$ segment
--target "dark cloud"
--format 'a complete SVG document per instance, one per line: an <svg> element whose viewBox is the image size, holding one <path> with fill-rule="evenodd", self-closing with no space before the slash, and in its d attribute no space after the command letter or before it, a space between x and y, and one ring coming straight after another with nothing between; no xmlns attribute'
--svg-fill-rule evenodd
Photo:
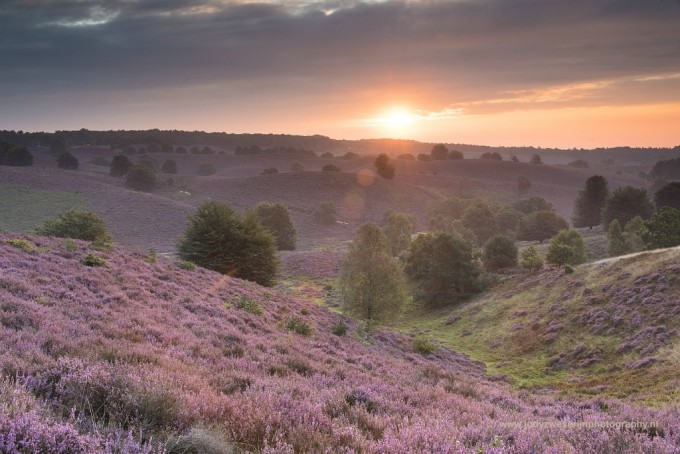
<svg viewBox="0 0 680 454"><path fill-rule="evenodd" d="M0 9L0 98L37 96L57 90L76 93L85 90L103 92L164 88L168 90L210 84L228 85L260 80L272 90L298 90L323 96L328 92L393 85L423 88L432 109L504 97L507 92L645 75L680 73L680 0L586 0L475 0L363 3L350 1L314 2L245 3L213 0L54 0L3 0Z"/></svg>

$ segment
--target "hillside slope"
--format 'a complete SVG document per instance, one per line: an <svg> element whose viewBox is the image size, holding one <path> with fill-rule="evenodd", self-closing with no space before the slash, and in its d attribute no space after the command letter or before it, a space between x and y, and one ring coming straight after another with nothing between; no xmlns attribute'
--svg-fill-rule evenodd
<svg viewBox="0 0 680 454"><path fill-rule="evenodd" d="M522 387L548 387L586 394L604 394L662 404L677 403L680 398L680 277L680 250L672 249L639 254L582 265L569 275L560 270L548 271L535 275L509 278L492 290L459 307L428 314L419 314L404 325L427 330L445 340L445 344L485 362L493 372L508 374Z"/></svg>
<svg viewBox="0 0 680 454"><path fill-rule="evenodd" d="M347 319L348 335L334 335L342 317L316 305L303 303L277 292L201 269L191 270L167 259L154 260L138 252L118 248L106 255L90 250L84 242L0 234L0 370L0 450L15 452L74 453L81 452L161 452L166 439L171 453L190 443L192 452L231 452L230 446L253 452L437 453L458 452L676 452L680 446L678 410L655 410L629 406L616 400L581 400L572 402L512 391L507 385L488 380L481 365L444 348L426 357L412 351L410 337L378 330L371 337ZM571 427L564 422L658 421L657 428ZM82 264L88 253L106 259L106 266L92 267ZM551 430L537 430L533 423L552 424Z"/></svg>

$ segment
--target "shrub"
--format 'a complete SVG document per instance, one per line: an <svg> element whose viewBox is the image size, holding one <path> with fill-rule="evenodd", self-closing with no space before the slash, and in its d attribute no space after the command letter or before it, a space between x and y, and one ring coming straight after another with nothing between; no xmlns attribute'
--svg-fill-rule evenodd
<svg viewBox="0 0 680 454"><path fill-rule="evenodd" d="M239 451L228 439L222 430L215 428L193 427L184 435L170 437L165 444L165 452L168 454L237 454Z"/></svg>
<svg viewBox="0 0 680 454"><path fill-rule="evenodd" d="M680 245L680 210L668 207L665 207L653 215L651 219L645 222L645 226L647 230L643 235L643 239L650 249L672 247Z"/></svg>
<svg viewBox="0 0 680 454"><path fill-rule="evenodd" d="M57 157L57 164L58 168L68 170L78 170L79 166L79 160L69 152L62 152Z"/></svg>
<svg viewBox="0 0 680 454"><path fill-rule="evenodd" d="M497 235L488 240L484 247L482 258L485 268L489 271L495 271L504 268L508 268L517 266L518 249L515 243L511 238L501 235Z"/></svg>
<svg viewBox="0 0 680 454"><path fill-rule="evenodd" d="M459 300L478 290L478 279L480 272L479 268L474 261L471 244L458 235L444 232L439 232L419 235L411 244L406 255L404 271L407 276L417 287L419 299L430 305L452 302Z"/></svg>
<svg viewBox="0 0 680 454"><path fill-rule="evenodd" d="M305 169L304 168L303 164L298 161L295 161L291 163L289 168L291 172L301 172Z"/></svg>
<svg viewBox="0 0 680 454"><path fill-rule="evenodd" d="M436 351L438 347L434 341L429 337L422 335L417 335L413 340L412 346L414 351L420 354L424 355L428 355Z"/></svg>
<svg viewBox="0 0 680 454"><path fill-rule="evenodd" d="M279 174L277 173L279 173L278 169L274 167L269 167L262 170L261 175Z"/></svg>
<svg viewBox="0 0 680 454"><path fill-rule="evenodd" d="M529 162L532 164L537 165L542 164L542 160L539 154L534 154L530 160Z"/></svg>
<svg viewBox="0 0 680 454"><path fill-rule="evenodd" d="M295 250L296 246L297 232L292 222L288 208L284 205L280 203L272 203L262 202L255 208L255 212L262 226L270 231L276 240L276 245L279 250Z"/></svg>
<svg viewBox="0 0 680 454"><path fill-rule="evenodd" d="M317 209L314 213L314 219L318 222L322 224L328 225L332 225L336 223L337 217L335 206L330 202L323 202Z"/></svg>
<svg viewBox="0 0 680 454"><path fill-rule="evenodd" d="M328 152L325 152L320 155L320 158L329 159L334 159L334 155L332 153Z"/></svg>
<svg viewBox="0 0 680 454"><path fill-rule="evenodd" d="M124 155L118 155L113 157L110 166L110 175L120 177L127 175L132 163L128 157Z"/></svg>
<svg viewBox="0 0 680 454"><path fill-rule="evenodd" d="M649 199L645 189L628 186L616 189L607 200L604 206L602 214L602 221L606 229L614 219L618 219L620 224L624 225L634 217L639 216L644 219L648 219L652 214L654 210L652 203Z"/></svg>
<svg viewBox="0 0 680 454"><path fill-rule="evenodd" d="M6 240L6 243L17 248L22 250L26 252L33 250L36 246L34 244L28 241L20 239L8 239L10 240Z"/></svg>
<svg viewBox="0 0 680 454"><path fill-rule="evenodd" d="M294 318L290 318L286 324L286 328L290 331L292 331L298 334L308 337L313 334L313 330L309 322L300 319L296 317L292 317Z"/></svg>
<svg viewBox="0 0 680 454"><path fill-rule="evenodd" d="M105 221L94 213L80 210L70 210L52 218L48 219L41 225L36 228L36 234L44 236L75 239L91 242L104 249L109 248L113 242Z"/></svg>
<svg viewBox="0 0 680 454"><path fill-rule="evenodd" d="M352 315L362 319L369 323L380 322L394 317L399 314L406 301L406 292L400 267L392 256L387 239L378 226L374 224L364 224L358 229L356 237L342 263L340 281L340 287L344 302L344 310Z"/></svg>
<svg viewBox="0 0 680 454"><path fill-rule="evenodd" d="M345 336L347 332L348 328L346 324L345 323L341 321L334 325L331 329L332 334L336 335L337 336Z"/></svg>
<svg viewBox="0 0 680 454"><path fill-rule="evenodd" d="M20 146L3 146L0 143L0 165L22 167L32 166L34 159L32 154L26 147Z"/></svg>
<svg viewBox="0 0 680 454"><path fill-rule="evenodd" d="M497 152L484 152L480 157L481 160L491 160L502 161L503 159L501 155Z"/></svg>
<svg viewBox="0 0 680 454"><path fill-rule="evenodd" d="M390 163L390 159L388 155L384 153L380 153L375 160L374 164L376 168L378 174L382 177L386 179L393 179L395 175L395 168L394 164Z"/></svg>
<svg viewBox="0 0 680 454"><path fill-rule="evenodd" d="M177 174L178 170L176 161L172 159L169 159L165 161L161 167L161 171L165 174Z"/></svg>
<svg viewBox="0 0 680 454"><path fill-rule="evenodd" d="M341 168L333 164L327 164L322 167L322 171L327 172L341 172Z"/></svg>
<svg viewBox="0 0 680 454"><path fill-rule="evenodd" d="M248 280L267 286L273 285L278 267L278 261L276 257L275 241L272 235L262 227L254 213L248 213L244 216L239 216L228 206L216 201L209 201L202 204L195 215L190 218L189 225L178 243L178 251L181 259L221 273Z"/></svg>
<svg viewBox="0 0 680 454"><path fill-rule="evenodd" d="M396 159L403 160L410 160L414 161L415 160L415 156L413 154L409 153L402 153L404 154L399 154L396 158Z"/></svg>
<svg viewBox="0 0 680 454"><path fill-rule="evenodd" d="M582 237L578 231L569 229L565 229L560 231L551 241L546 258L548 263L560 266L569 265L574 266L582 263L587 260L587 252L585 244Z"/></svg>
<svg viewBox="0 0 680 454"><path fill-rule="evenodd" d="M211 176L216 174L216 170L213 164L209 163L204 163L200 164L197 171L198 175L203 176Z"/></svg>
<svg viewBox="0 0 680 454"><path fill-rule="evenodd" d="M449 158L451 160L462 160L464 159L464 155L461 151L457 150L450 150L448 159Z"/></svg>
<svg viewBox="0 0 680 454"><path fill-rule="evenodd" d="M155 188L157 183L155 171L150 166L142 164L135 164L130 167L126 176L126 182L128 186L136 190L146 192L150 192Z"/></svg>
<svg viewBox="0 0 680 454"><path fill-rule="evenodd" d="M531 181L527 178L523 176L518 176L517 179L517 188L518 194L520 197L526 195L529 191L532 186L532 185Z"/></svg>
<svg viewBox="0 0 680 454"><path fill-rule="evenodd" d="M262 315L263 309L261 305L257 301L250 299L246 297L242 297L236 301L235 306L237 308L256 315Z"/></svg>
<svg viewBox="0 0 680 454"><path fill-rule="evenodd" d="M574 160L567 164L568 167L577 168L589 168L589 162L584 160L580 159L578 160Z"/></svg>
<svg viewBox="0 0 680 454"><path fill-rule="evenodd" d="M176 265L180 268L187 271L193 271L196 269L196 265L192 262L188 261L181 261Z"/></svg>
<svg viewBox="0 0 680 454"><path fill-rule="evenodd" d="M537 271L543 267L543 260L538 253L536 249L532 245L522 251L521 256L521 264L522 268L529 270L531 272Z"/></svg>
<svg viewBox="0 0 680 454"><path fill-rule="evenodd" d="M422 153L417 155L417 160L420 161L425 161L425 162L433 160L429 154L422 154Z"/></svg>
<svg viewBox="0 0 680 454"><path fill-rule="evenodd" d="M91 253L89 253L82 259L81 263L86 266L93 267L99 267L103 266L107 268L108 264L106 260L95 255Z"/></svg>
<svg viewBox="0 0 680 454"><path fill-rule="evenodd" d="M518 235L518 239L529 241L543 241L555 235L561 230L569 228L566 220L553 211L538 211L525 216L520 223Z"/></svg>

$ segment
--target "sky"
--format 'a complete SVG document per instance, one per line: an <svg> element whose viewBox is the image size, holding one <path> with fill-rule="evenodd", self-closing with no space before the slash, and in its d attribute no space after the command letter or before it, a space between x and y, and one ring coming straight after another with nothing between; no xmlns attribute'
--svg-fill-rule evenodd
<svg viewBox="0 0 680 454"><path fill-rule="evenodd" d="M0 129L47 131L74 129L165 129L302 134L320 134L342 139L395 137L435 142L575 148L607 146L680 146L680 0L458 0L440 1L272 0L268 2L229 0L0 0Z"/></svg>

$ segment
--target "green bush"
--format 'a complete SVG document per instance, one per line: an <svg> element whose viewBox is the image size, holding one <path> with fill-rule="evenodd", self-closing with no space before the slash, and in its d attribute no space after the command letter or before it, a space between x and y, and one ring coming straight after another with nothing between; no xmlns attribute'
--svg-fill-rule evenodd
<svg viewBox="0 0 680 454"><path fill-rule="evenodd" d="M263 309L261 305L257 301L244 297L242 297L236 301L235 306L237 308L256 315L262 315Z"/></svg>
<svg viewBox="0 0 680 454"><path fill-rule="evenodd" d="M332 334L336 335L337 336L345 336L347 332L348 327L345 323L341 321L334 325L331 329Z"/></svg>
<svg viewBox="0 0 680 454"><path fill-rule="evenodd" d="M106 260L95 255L91 253L90 253L85 256L81 262L84 265L91 267L99 267L103 266L107 268L108 264Z"/></svg>
<svg viewBox="0 0 680 454"><path fill-rule="evenodd" d="M197 172L199 176L211 176L216 174L216 169L213 164L209 163L203 163L199 165L198 170Z"/></svg>
<svg viewBox="0 0 680 454"><path fill-rule="evenodd" d="M391 163L388 155L382 152L375 160L374 164L376 168L377 173L382 177L386 179L393 179L395 175L395 166Z"/></svg>
<svg viewBox="0 0 680 454"><path fill-rule="evenodd" d="M674 247L680 245L680 210L669 207L665 207L653 215L651 219L645 222L646 231L642 236L649 249Z"/></svg>
<svg viewBox="0 0 680 454"><path fill-rule="evenodd" d="M43 236L76 239L91 242L103 250L110 249L112 243L112 239L105 221L95 214L87 211L73 209L60 214L53 218L48 219L35 229L36 234Z"/></svg>
<svg viewBox="0 0 680 454"><path fill-rule="evenodd" d="M141 164L135 164L128 169L126 177L126 182L128 186L138 191L149 192L153 191L157 185L156 174L153 168L147 165Z"/></svg>
<svg viewBox="0 0 680 454"><path fill-rule="evenodd" d="M536 271L542 268L544 263L541 257L533 246L530 246L522 251L521 256L521 264L522 268L526 269L532 272Z"/></svg>
<svg viewBox="0 0 680 454"><path fill-rule="evenodd" d="M427 355L431 354L436 351L438 347L434 341L429 337L422 335L417 335L413 340L412 346L414 351L418 353L423 355Z"/></svg>
<svg viewBox="0 0 680 454"><path fill-rule="evenodd" d="M196 269L196 265L193 263L189 261L180 261L177 266L182 269L188 271L193 271Z"/></svg>
<svg viewBox="0 0 680 454"><path fill-rule="evenodd" d="M311 336L313 334L313 330L309 322L300 319L296 317L292 317L286 324L286 327L288 330L307 337Z"/></svg>
<svg viewBox="0 0 680 454"><path fill-rule="evenodd" d="M26 252L30 251L34 249L35 249L35 245L32 243L28 241L20 239L8 239L10 240L6 240L6 243L10 245L20 249Z"/></svg>
<svg viewBox="0 0 680 454"><path fill-rule="evenodd" d="M79 166L79 160L69 152L63 152L57 156L57 162L58 168L68 170L78 170Z"/></svg>
<svg viewBox="0 0 680 454"><path fill-rule="evenodd" d="M505 268L517 267L518 250L516 244L511 238L502 235L498 235L493 237L485 244L482 257L485 268L490 272Z"/></svg>
<svg viewBox="0 0 680 454"><path fill-rule="evenodd" d="M296 246L297 232L293 225L288 208L284 205L280 203L272 203L262 202L254 210L262 226L271 232L276 240L276 245L279 250L295 250Z"/></svg>
<svg viewBox="0 0 680 454"><path fill-rule="evenodd" d="M551 241L546 258L547 262L555 265L562 266L567 265L574 266L583 263L587 260L587 252L585 244L582 237L578 231L565 229L560 231Z"/></svg>
<svg viewBox="0 0 680 454"><path fill-rule="evenodd" d="M616 189L607 200L602 211L602 222L606 230L613 220L617 218L621 225L625 225L637 215L644 219L648 219L654 211L653 205L649 198L646 190L644 189L629 186Z"/></svg>
<svg viewBox="0 0 680 454"><path fill-rule="evenodd" d="M554 236L560 231L568 228L568 223L563 217L552 211L537 211L526 216L521 220L518 235L518 239L528 241L543 241Z"/></svg>
<svg viewBox="0 0 680 454"><path fill-rule="evenodd" d="M124 155L118 155L114 156L110 164L110 175L117 177L121 177L127 175L132 163L128 157Z"/></svg>

